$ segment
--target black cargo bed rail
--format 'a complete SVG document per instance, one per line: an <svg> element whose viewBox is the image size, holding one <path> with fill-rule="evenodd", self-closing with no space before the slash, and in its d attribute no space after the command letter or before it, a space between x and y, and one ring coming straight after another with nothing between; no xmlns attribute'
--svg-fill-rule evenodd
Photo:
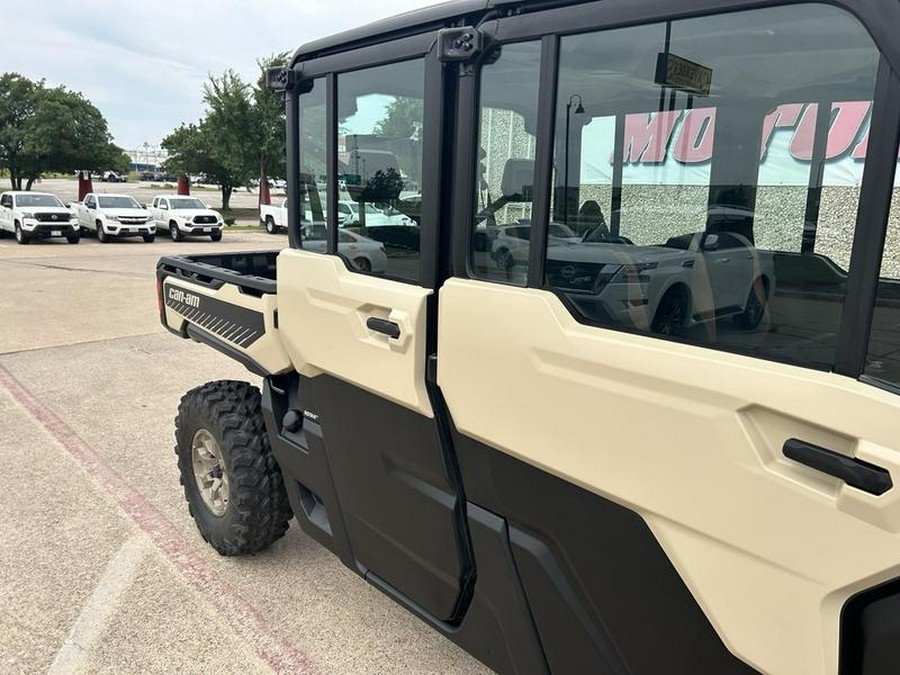
<svg viewBox="0 0 900 675"><path fill-rule="evenodd" d="M157 277L161 279L165 276L180 277L210 288L217 289L226 283L237 285L242 290L253 295L276 294L276 259L281 250L259 251L212 254L166 256L161 258L157 265Z"/></svg>

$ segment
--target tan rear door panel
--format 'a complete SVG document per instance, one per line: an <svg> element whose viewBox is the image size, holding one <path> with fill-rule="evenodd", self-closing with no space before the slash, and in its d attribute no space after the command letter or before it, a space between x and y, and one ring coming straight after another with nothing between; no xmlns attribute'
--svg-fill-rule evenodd
<svg viewBox="0 0 900 675"><path fill-rule="evenodd" d="M641 514L728 648L764 673L833 673L837 672L839 615L844 602L855 592L900 575L896 534L900 521L900 498L894 489L877 498L782 456L783 441L793 437L876 464L900 477L899 399L891 394L836 375L579 324L553 293L453 278L441 288L438 381L458 431Z"/></svg>

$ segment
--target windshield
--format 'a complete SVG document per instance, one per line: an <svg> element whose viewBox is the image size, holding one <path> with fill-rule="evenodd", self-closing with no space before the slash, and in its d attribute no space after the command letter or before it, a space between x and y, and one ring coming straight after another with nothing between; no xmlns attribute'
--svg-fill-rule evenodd
<svg viewBox="0 0 900 675"><path fill-rule="evenodd" d="M16 202L18 207L63 207L63 204L55 196L46 194L21 194L16 196Z"/></svg>
<svg viewBox="0 0 900 675"><path fill-rule="evenodd" d="M171 209L205 209L206 207L204 203L198 199L194 198L180 198L176 199L169 199Z"/></svg>
<svg viewBox="0 0 900 675"><path fill-rule="evenodd" d="M98 198L98 205L102 208L141 208L139 203L132 196L102 196Z"/></svg>

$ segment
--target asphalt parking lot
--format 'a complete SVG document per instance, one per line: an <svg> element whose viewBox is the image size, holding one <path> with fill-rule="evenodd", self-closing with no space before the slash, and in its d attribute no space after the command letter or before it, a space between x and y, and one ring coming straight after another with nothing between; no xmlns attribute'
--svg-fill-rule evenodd
<svg viewBox="0 0 900 675"><path fill-rule="evenodd" d="M191 251L262 250L285 246L286 238L242 231L227 233L221 243L199 240L178 244L162 239L148 245L137 239L102 246L92 237L70 246L60 239L19 246L10 238L0 240L0 419L0 456L4 461L0 484L0 673L412 673L473 674L490 672L356 576L292 525L286 536L265 553L241 558L222 558L203 542L186 510L173 452L173 418L182 393L215 378L257 380L238 364L204 346L177 339L158 325L154 267L160 255Z"/></svg>

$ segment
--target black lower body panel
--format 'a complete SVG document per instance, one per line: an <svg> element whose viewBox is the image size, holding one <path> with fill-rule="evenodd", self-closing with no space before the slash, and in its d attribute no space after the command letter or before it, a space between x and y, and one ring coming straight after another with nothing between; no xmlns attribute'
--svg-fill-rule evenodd
<svg viewBox="0 0 900 675"><path fill-rule="evenodd" d="M282 469L292 507L302 529L341 558L343 563L497 672L505 675L590 674L602 675L745 675L755 672L728 651L640 515L453 431L451 444L438 439L430 420L326 375L311 379L290 376L267 379L262 402L273 452ZM302 429L286 430L282 421L289 410L301 411ZM457 471L464 490L448 474ZM454 461L441 461L448 451Z"/></svg>
<svg viewBox="0 0 900 675"><path fill-rule="evenodd" d="M514 558L551 672L555 674L700 675L748 674L756 672L728 651L641 516L636 513L494 449L457 433L453 440L468 500L506 520Z"/></svg>
<svg viewBox="0 0 900 675"><path fill-rule="evenodd" d="M386 414L381 402L368 400L370 395L326 379L309 380L292 376L265 379L263 408L273 453L282 469L291 506L303 531L337 555L344 564L497 672L514 675L545 675L549 672L517 573L505 520L476 506L459 504L447 492L441 462L419 458L425 464L412 471L407 458L395 456L393 448L420 423L405 419L409 411L392 411L403 419L369 420L367 410ZM434 603L446 591L446 583L431 579L432 593L426 586L429 573L434 577L434 565L425 564L417 571L391 552L388 544L377 534L390 528L397 545L422 545L422 537L431 537L446 569L457 559L446 553L459 545L460 535L466 535L466 559L478 557L477 580L470 561L460 593L460 611L449 620L434 610L447 607L447 602ZM304 412L303 426L292 432L283 426L284 415L291 409ZM409 449L421 457L435 451L433 443L409 444ZM328 424L328 410L346 428L338 430ZM339 416L322 395L343 406L344 414ZM458 534L447 531L447 524L459 517ZM426 502L443 503L443 515ZM352 460L360 451L367 456ZM406 432L397 426L406 421ZM383 441L371 442L380 433ZM400 502L391 504L383 495ZM378 465L391 469L386 474ZM419 494L409 491L411 484ZM347 434L357 434L355 441Z"/></svg>
<svg viewBox="0 0 900 675"><path fill-rule="evenodd" d="M895 580L857 594L849 599L843 608L841 620L841 648L840 675L895 675L900 672L900 580Z"/></svg>

